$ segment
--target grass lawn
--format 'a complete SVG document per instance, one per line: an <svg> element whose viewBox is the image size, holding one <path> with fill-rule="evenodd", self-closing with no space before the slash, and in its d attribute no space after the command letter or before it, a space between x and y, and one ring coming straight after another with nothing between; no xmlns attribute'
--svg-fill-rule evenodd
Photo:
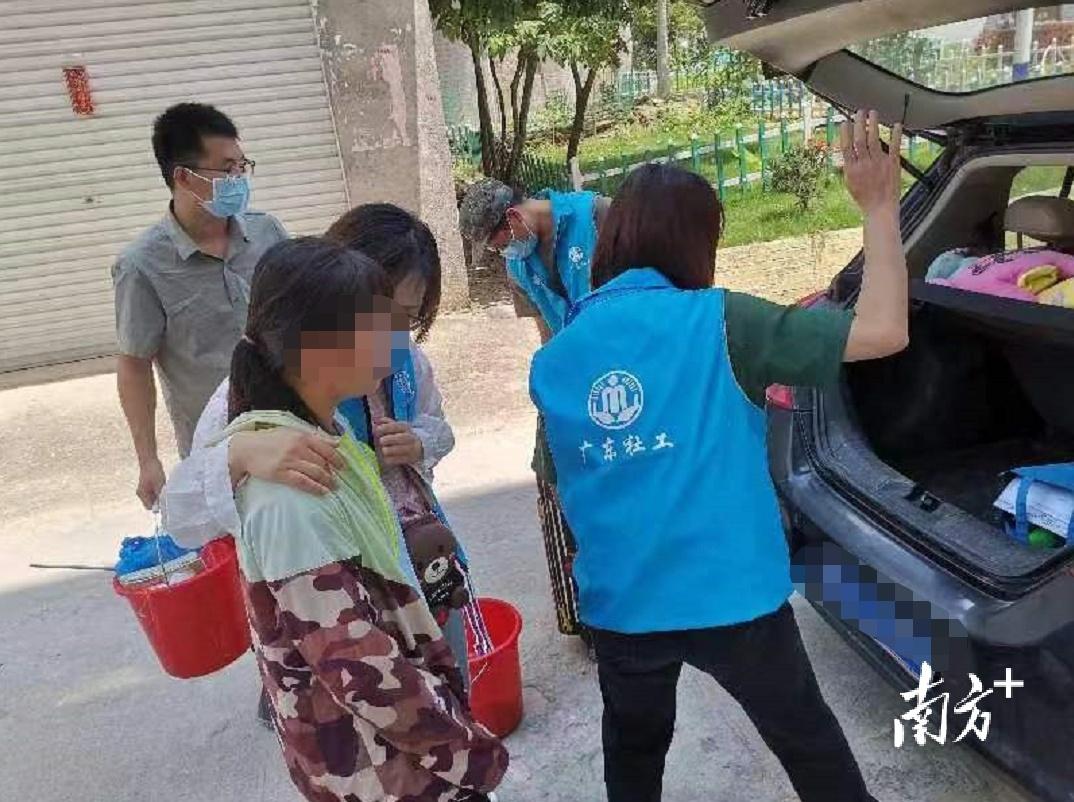
<svg viewBox="0 0 1074 802"><path fill-rule="evenodd" d="M1026 194L1041 193L1057 194L1057 190L1062 184L1067 167L1053 166L1033 166L1022 170L1016 177L1012 186L1011 197L1016 198Z"/></svg>
<svg viewBox="0 0 1074 802"><path fill-rule="evenodd" d="M752 185L743 192L736 187L726 188L724 195L726 219L723 245L727 247L805 235L818 231L836 230L860 226L862 222L859 210L843 184L840 173L831 176L820 194L808 211L802 213L792 195L762 191L759 185ZM922 168L926 167L939 151L927 153L923 149L915 155L915 162ZM903 177L903 191L908 190L914 179L904 172Z"/></svg>
<svg viewBox="0 0 1074 802"><path fill-rule="evenodd" d="M725 187L726 224L723 245L733 246L803 235L816 231L835 230L861 225L861 218L856 206L846 191L837 172L831 178L808 212L802 213L791 195L762 191L758 183L747 185L744 191L735 186ZM746 146L744 164L740 166L737 154L731 150L721 150L719 154L725 180L734 180L742 169L748 174L760 172L761 161L756 142ZM913 161L924 170L941 151L920 141ZM717 164L712 153L701 155L698 172L716 185L717 181ZM623 179L621 175L612 175L587 186L591 189L613 196ZM767 142L768 163L779 155L781 147L778 137ZM801 142L801 133L790 132L788 139L791 147ZM603 166L608 169L621 166L621 156L612 161L604 161ZM627 156L627 163L642 161L644 157L641 153ZM684 169L694 169L692 159L677 162ZM914 181L908 174L903 174L904 192ZM661 151L648 151L651 157L661 156L667 153L666 145ZM688 148L688 143L677 143L675 150ZM595 172L594 168L583 164L583 172ZM1048 179L1042 178L1038 181L1046 184ZM733 142L732 136L723 142Z"/></svg>
<svg viewBox="0 0 1074 802"><path fill-rule="evenodd" d="M596 172L603 166L610 168L620 166L625 158L629 164L643 161L647 155L660 156L667 154L670 145L677 150L689 148L692 135L696 134L701 144L711 144L715 131L721 131L725 145L734 141L734 122L718 111L706 110L687 103L673 103L656 111L653 120L622 122L604 132L583 137L579 150L579 163L583 173ZM556 143L546 141L532 144L528 149L536 156L561 163L565 161L566 141L561 136ZM757 122L749 115L738 119L744 135L757 134ZM767 129L771 137L774 127L778 132L778 124L769 123Z"/></svg>
<svg viewBox="0 0 1074 802"><path fill-rule="evenodd" d="M749 188L743 194L734 189L726 191L724 200L726 220L722 246L727 247L805 235L816 231L849 228L861 225L860 214L839 178L834 176L808 212L802 213L793 197L786 194L763 192L758 188Z"/></svg>
<svg viewBox="0 0 1074 802"><path fill-rule="evenodd" d="M728 247L804 235L817 231L833 230L861 226L861 216L838 175L834 174L808 212L801 212L792 196L771 192L763 192L758 184L749 185L744 191L735 186L726 187L724 193L726 220L723 245ZM669 147L677 153L689 149L691 127L678 121L670 122L662 120L649 127L635 123L617 127L613 132L583 139L579 160L582 173L591 174L668 155ZM761 160L757 143L746 144L742 165L734 149L734 129L720 135L724 149L718 154L725 180L733 180L743 171L748 174L760 172ZM1065 167L1030 167L1018 174L1012 186L1012 198L1032 193L1053 191L1062 183ZM694 169L717 185L717 162L712 153L702 154L696 166L691 158L677 162L684 169ZM919 138L913 160L923 170L941 153L939 149ZM588 188L613 196L624 177L620 175L610 175L589 184ZM779 124L767 124L767 154L769 163L780 154ZM563 161L565 146L545 143L533 149L536 155L558 161ZM801 133L791 132L788 138L792 146L802 141ZM908 190L914 180L904 172L902 189ZM757 133L756 123L743 127L743 134ZM699 145L711 145L714 136L698 139ZM819 128L816 136L822 136L823 128Z"/></svg>
<svg viewBox="0 0 1074 802"><path fill-rule="evenodd" d="M578 160L583 174L602 176L588 183L587 188L613 196L624 176L603 174L609 171L691 149L692 134L698 133L697 145L711 148L719 130L722 150L678 161L679 166L699 173L716 186L721 172L725 182L762 171L762 159L757 141L744 145L742 157L735 150L735 122L740 120L743 136L757 135L759 122L745 109L732 116L718 110L706 109L695 102L679 99L650 112L653 117L620 122L609 130L582 138ZM725 246L732 246L859 226L862 218L836 172L807 212L801 212L792 196L762 191L759 183L750 184L743 190L736 186L725 186L723 196L726 209ZM1065 167L1031 167L1016 175L1012 188L1012 198L1031 193L1054 192L1062 183ZM534 143L531 154L559 164L565 160L565 141ZM782 152L779 122L765 123L767 164L771 164ZM941 149L918 137L912 161L922 169L929 167ZM802 142L801 132L788 132L788 146ZM817 120L816 138L824 137L823 120ZM903 189L908 190L914 179L904 172Z"/></svg>
<svg viewBox="0 0 1074 802"><path fill-rule="evenodd" d="M807 213L801 213L791 195L761 192L758 186L741 193L735 188L729 188L725 193L726 226L722 244L726 247L804 235L815 231L840 229L860 226L862 221L859 211L847 192L839 176L833 176L821 195ZM1029 193L1043 193L1054 194L1062 182L1066 167L1035 166L1022 170L1013 183L1011 197L1015 198ZM904 172L903 181L904 192L912 185L913 179ZM915 160L923 167L928 165L920 158Z"/></svg>
<svg viewBox="0 0 1074 802"><path fill-rule="evenodd" d="M591 138L582 141L579 154L579 165L582 172L588 174L621 167L624 163L635 164L649 159L666 157L669 151L679 152L689 150L692 144L689 132L671 138L660 130L647 130L632 126L621 135L611 138ZM721 157L727 178L737 176L738 160L734 149L735 135L734 128L721 132ZM565 161L565 147L546 144L532 149L535 156L557 162ZM747 174L760 170L760 157L757 142L745 144ZM779 124L769 124L766 128L768 155L772 157L779 152ZM715 162L711 153L704 153L702 157L702 170L715 180ZM698 138L698 147L710 147L714 144L715 133ZM742 128L743 137L758 134L757 125ZM789 144L796 144L802 140L801 133L789 132ZM681 166L690 167L690 161L684 161Z"/></svg>

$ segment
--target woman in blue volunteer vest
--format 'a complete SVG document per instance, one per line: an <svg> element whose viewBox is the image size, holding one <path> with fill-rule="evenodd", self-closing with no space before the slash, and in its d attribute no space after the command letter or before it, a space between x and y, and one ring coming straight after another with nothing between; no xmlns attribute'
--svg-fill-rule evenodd
<svg viewBox="0 0 1074 802"><path fill-rule="evenodd" d="M672 167L652 165L636 170L617 194L601 233L593 264L594 292L573 307L563 330L534 356L530 392L545 421L561 502L579 545L575 568L582 621L593 630L604 704L605 775L610 802L653 802L660 799L664 759L674 729L676 680L684 663L709 673L740 703L786 770L804 802L855 802L871 799L838 723L821 696L790 606L789 558L776 495L768 474L763 391L768 384L821 385L836 381L843 361L883 357L907 345L907 279L898 223L899 162L881 148L876 115L860 115L842 132L847 186L864 213L865 274L856 312L779 307L756 298L712 288L723 211L710 185L700 177Z"/></svg>
<svg viewBox="0 0 1074 802"><path fill-rule="evenodd" d="M609 207L609 199L590 192L559 192L547 189L528 198L495 179L484 179L469 189L460 206L460 228L464 237L472 243L472 259L477 262L486 250L501 255L512 286L516 311L520 316L536 318L543 344L563 327L569 307L591 290L591 263L599 229ZM566 635L586 634L578 620L577 595L571 575L576 546L556 496L554 469L543 438L543 427L539 421L533 468L537 477L539 512L559 630Z"/></svg>

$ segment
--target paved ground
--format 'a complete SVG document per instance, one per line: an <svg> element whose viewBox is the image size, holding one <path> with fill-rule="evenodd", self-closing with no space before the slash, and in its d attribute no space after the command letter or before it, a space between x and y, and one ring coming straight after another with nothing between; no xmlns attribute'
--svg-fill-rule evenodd
<svg viewBox="0 0 1074 802"><path fill-rule="evenodd" d="M127 608L113 596L105 574L29 569L29 562L108 563L122 536L144 530L149 521L132 497L134 474L110 375L0 392L0 633L0 800L115 802L295 801L273 737L255 723L256 682L249 657L212 677L183 683L163 676ZM438 483L451 516L469 545L482 592L510 599L527 620L522 646L528 717L509 743L515 760L502 797L509 802L596 802L601 799L598 695L593 671L577 644L555 633L528 466L533 436L523 390L523 366L535 339L530 328L494 309L491 316L445 318L429 351L441 371L450 412L459 429L459 447L442 468ZM1023 798L972 752L959 746L893 749L891 721L905 710L902 702L806 606L795 606L824 691L843 723L874 792L882 802L1008 802ZM737 707L715 685L688 671L681 682L679 725L667 772L667 802L788 802L794 799L789 783ZM477 359L459 357L463 344Z"/></svg>

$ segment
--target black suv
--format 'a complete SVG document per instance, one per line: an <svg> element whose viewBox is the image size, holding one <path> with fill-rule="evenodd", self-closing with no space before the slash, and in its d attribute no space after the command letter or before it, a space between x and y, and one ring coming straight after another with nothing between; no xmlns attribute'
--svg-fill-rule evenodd
<svg viewBox="0 0 1074 802"><path fill-rule="evenodd" d="M996 254L1017 248L1027 235L1074 254L1074 202L1068 200L1074 175L1074 74L1074 53L1049 65L995 63L968 91L953 91L951 80L883 60L896 49L875 46L893 36L930 40L942 55L960 41L983 42L989 32L1032 23L1031 5L973 0L872 0L865 2L819 0L717 1L704 10L711 38L755 54L775 69L801 78L817 93L842 109L877 108L884 123L904 122L908 130L942 145L942 154L924 172L907 165L918 179L902 201L902 229L911 278L911 345L898 357L847 366L840 386L828 392L772 387L769 398L771 468L785 511L797 588L900 692L917 688L924 661L934 670L931 697L949 692L948 743L960 733L965 717L955 718L954 706L973 691L971 673L991 692L977 706L992 715L987 740L969 740L1043 799L1074 801L1074 544L1035 549L1009 535L995 503L1015 467L1074 461L1074 310L956 290L923 280L935 258L956 248ZM852 307L860 284L862 261L860 254L813 303ZM1052 199L1035 203L1044 221L1009 231L1007 207L1024 194ZM1038 9L1038 19L1074 22L1074 4Z"/></svg>

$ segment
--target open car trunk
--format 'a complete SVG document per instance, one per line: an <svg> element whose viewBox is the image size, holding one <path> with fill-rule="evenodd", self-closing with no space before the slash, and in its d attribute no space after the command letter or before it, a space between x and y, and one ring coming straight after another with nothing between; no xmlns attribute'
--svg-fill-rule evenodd
<svg viewBox="0 0 1074 802"><path fill-rule="evenodd" d="M835 417L830 426L853 427L877 459L906 482L885 485L896 490L895 513L904 502L913 526L1003 582L1036 573L1061 550L1032 550L1003 533L1001 512L992 505L1008 482L1007 470L1023 466L1074 461L1074 311L975 294L919 282L914 282L910 349L892 358L847 366L844 400L846 415ZM930 516L946 524L948 531L929 525Z"/></svg>
<svg viewBox="0 0 1074 802"><path fill-rule="evenodd" d="M813 468L852 506L951 572L1002 596L1015 597L1045 579L1066 562L1074 546L1037 550L1009 536L993 503L1006 486L1010 469L1074 460L1074 311L965 292L914 280L909 350L890 359L848 366L840 391L808 393L811 404L800 396L794 422ZM923 276L934 257L955 247L972 247L995 253L1005 248L1003 214L1022 168L1046 164L1070 166L1070 99L1074 94L1074 73L1032 77L1028 71L999 70L968 89L932 86L930 75L889 54L910 42L941 55L956 33L934 27L956 22L979 35L1022 21L990 19L991 15L1038 8L1032 0L717 0L704 4L703 15L712 41L751 53L774 68L796 76L837 107L877 109L882 123L902 122L907 130L943 140L945 151L903 201L903 230L911 276ZM861 257L838 276L827 301L839 305L852 302L861 283Z"/></svg>

